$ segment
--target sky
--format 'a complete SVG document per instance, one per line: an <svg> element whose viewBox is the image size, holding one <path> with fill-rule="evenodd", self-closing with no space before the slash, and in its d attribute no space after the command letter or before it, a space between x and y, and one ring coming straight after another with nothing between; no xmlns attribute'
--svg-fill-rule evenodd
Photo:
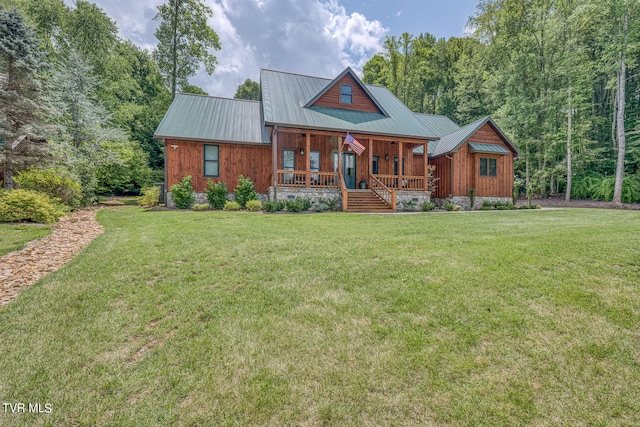
<svg viewBox="0 0 640 427"><path fill-rule="evenodd" d="M218 59L217 69L210 77L203 70L191 79L191 83L201 87L212 96L233 97L238 86L247 78L258 81L261 68L332 78L349 66L360 75L366 61L381 50L385 37L390 35L430 33L439 37L464 36L468 17L475 13L477 0L240 0L204 0L213 11L213 16L208 22L220 38L222 50L214 52ZM153 18L159 5L166 0L92 0L116 22L121 36L150 51L154 48L156 40L153 34L158 24ZM64 0L71 6L74 0Z"/></svg>

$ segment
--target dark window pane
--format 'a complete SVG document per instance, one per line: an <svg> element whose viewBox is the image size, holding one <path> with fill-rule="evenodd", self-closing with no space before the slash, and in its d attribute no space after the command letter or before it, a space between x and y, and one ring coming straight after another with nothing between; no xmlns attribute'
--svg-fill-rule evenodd
<svg viewBox="0 0 640 427"><path fill-rule="evenodd" d="M496 159L489 159L489 176L497 176L497 163Z"/></svg>
<svg viewBox="0 0 640 427"><path fill-rule="evenodd" d="M352 104L352 86L348 85L341 85L340 92L340 102L344 104Z"/></svg>
<svg viewBox="0 0 640 427"><path fill-rule="evenodd" d="M373 156L372 173L373 174L375 175L379 173L379 167L378 163L379 159L379 156Z"/></svg>
<svg viewBox="0 0 640 427"><path fill-rule="evenodd" d="M487 163L487 159L485 158L480 158L480 176L487 176L487 168L488 170Z"/></svg>
<svg viewBox="0 0 640 427"><path fill-rule="evenodd" d="M219 161L219 145L204 145L204 175L210 177L219 177L219 168L220 170Z"/></svg>
<svg viewBox="0 0 640 427"><path fill-rule="evenodd" d="M293 150L283 150L283 169L288 170L294 170L295 168L295 151Z"/></svg>

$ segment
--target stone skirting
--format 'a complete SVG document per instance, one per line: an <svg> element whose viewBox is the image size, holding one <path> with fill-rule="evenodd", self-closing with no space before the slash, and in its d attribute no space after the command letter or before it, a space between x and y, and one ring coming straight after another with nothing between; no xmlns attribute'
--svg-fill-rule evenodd
<svg viewBox="0 0 640 427"><path fill-rule="evenodd" d="M397 211L421 211L421 205L426 202L430 202L431 198L429 192L422 191L402 190L396 190L396 201Z"/></svg>
<svg viewBox="0 0 640 427"><path fill-rule="evenodd" d="M463 209L468 210L472 208L470 204L470 198L462 196L454 196L456 197L438 198L433 198L436 205L440 207L444 204L450 202L462 207ZM509 204L513 203L513 199L510 197L494 197L476 196L474 202L473 208L477 209L481 207L485 201L492 203L499 202L505 204Z"/></svg>
<svg viewBox="0 0 640 427"><path fill-rule="evenodd" d="M340 205L341 203L341 191L336 188L317 188L295 187L282 187L278 186L275 192L273 187L269 187L268 194L268 200L280 200L284 201L288 200L292 200L298 197L309 198L313 204L317 203L319 199L332 199L336 198L340 199Z"/></svg>
<svg viewBox="0 0 640 427"><path fill-rule="evenodd" d="M195 192L195 204L201 204L208 203L207 195L203 192ZM172 198L170 192L166 192L165 202L165 206L169 208L174 208L176 207L175 203ZM258 193L257 195L259 200L263 202L269 200L269 194L262 194ZM233 192L227 194L227 199L232 201L235 200Z"/></svg>

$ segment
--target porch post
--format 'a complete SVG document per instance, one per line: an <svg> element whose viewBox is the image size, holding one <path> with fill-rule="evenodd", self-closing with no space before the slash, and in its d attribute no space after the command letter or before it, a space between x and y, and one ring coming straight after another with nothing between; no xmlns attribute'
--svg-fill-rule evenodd
<svg viewBox="0 0 640 427"><path fill-rule="evenodd" d="M306 132L306 144L305 149L306 159L306 175L305 179L306 187L309 188L310 186L310 150L311 146L310 139L310 132Z"/></svg>
<svg viewBox="0 0 640 427"><path fill-rule="evenodd" d="M278 129L277 125L274 127L272 141L272 151L273 173L273 193L274 201L277 200L277 182L278 180L277 173L278 167L277 169L278 161L277 154L278 140L277 142L278 136Z"/></svg>
<svg viewBox="0 0 640 427"><path fill-rule="evenodd" d="M369 138L368 142L369 148L368 146L369 151L368 155L369 159L369 175L373 175L373 139ZM369 177L367 175L367 181L369 181Z"/></svg>
<svg viewBox="0 0 640 427"><path fill-rule="evenodd" d="M426 141L423 145L424 149L424 184L423 182L425 192L428 192L428 142L430 141Z"/></svg>
<svg viewBox="0 0 640 427"><path fill-rule="evenodd" d="M403 155L402 157L403 151L403 143L402 141L398 141L398 188L400 191L403 187Z"/></svg>

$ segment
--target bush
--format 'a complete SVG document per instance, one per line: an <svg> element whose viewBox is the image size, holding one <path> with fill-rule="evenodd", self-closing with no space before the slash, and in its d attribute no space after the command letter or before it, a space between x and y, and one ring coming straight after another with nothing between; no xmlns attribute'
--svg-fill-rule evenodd
<svg viewBox="0 0 640 427"><path fill-rule="evenodd" d="M139 206L144 206L149 207L158 206L159 202L160 191L160 187L154 186L150 187L145 187L141 189L142 195L136 199Z"/></svg>
<svg viewBox="0 0 640 427"><path fill-rule="evenodd" d="M425 212L431 211L435 209L436 206L435 203L431 202L425 202L421 204L421 210Z"/></svg>
<svg viewBox="0 0 640 427"><path fill-rule="evenodd" d="M340 197L334 197L332 198L324 198L318 199L318 203L322 203L327 205L328 209L328 210L335 211L340 207L340 201L341 201Z"/></svg>
<svg viewBox="0 0 640 427"><path fill-rule="evenodd" d="M227 200L228 189L226 183L221 181L214 184L212 180L207 180L207 187L205 190L207 197L207 199L211 207L216 210L220 210L223 209Z"/></svg>
<svg viewBox="0 0 640 427"><path fill-rule="evenodd" d="M455 203L449 202L442 204L442 208L448 211L454 211L458 210L458 206Z"/></svg>
<svg viewBox="0 0 640 427"><path fill-rule="evenodd" d="M81 206L82 198L82 190L80 182L72 177L67 173L60 171L50 170L43 170L35 168L31 168L17 173L14 179L19 188L23 189L36 191L47 194L49 197L58 199L64 204L72 208L77 208Z"/></svg>
<svg viewBox="0 0 640 427"><path fill-rule="evenodd" d="M412 201L403 201L401 202L402 206L402 210L405 211L415 211L416 209L417 203L416 203Z"/></svg>
<svg viewBox="0 0 640 427"><path fill-rule="evenodd" d="M250 211L260 211L262 208L262 203L258 200L251 200L246 203L246 208Z"/></svg>
<svg viewBox="0 0 640 427"><path fill-rule="evenodd" d="M195 204L191 207L195 211L205 211L209 209L209 205L208 203L204 203L202 204Z"/></svg>
<svg viewBox="0 0 640 427"><path fill-rule="evenodd" d="M324 212L329 210L329 206L325 203L321 201L318 201L317 203L313 205L313 210L316 212Z"/></svg>
<svg viewBox="0 0 640 427"><path fill-rule="evenodd" d="M170 191L172 198L179 209L188 209L195 201L195 195L193 191L192 180L192 176L185 176L179 184L175 184L171 187Z"/></svg>
<svg viewBox="0 0 640 427"><path fill-rule="evenodd" d="M241 209L241 207L239 203L235 201L227 201L223 209L227 211L237 211Z"/></svg>
<svg viewBox="0 0 640 427"><path fill-rule="evenodd" d="M254 185L251 179L247 177L241 176L239 177L239 181L234 191L235 202L236 200L242 208L246 208L246 203L251 200L257 200L257 194L255 191Z"/></svg>
<svg viewBox="0 0 640 427"><path fill-rule="evenodd" d="M470 188L469 190L469 194L470 208L473 209L474 209L475 205L475 190L474 188Z"/></svg>
<svg viewBox="0 0 640 427"><path fill-rule="evenodd" d="M52 223L56 222L59 217L64 216L64 211L46 194L31 190L17 189L3 192L0 198L0 222L23 222Z"/></svg>
<svg viewBox="0 0 640 427"><path fill-rule="evenodd" d="M275 212L283 210L285 207L285 205L283 201L265 201L263 204L263 209L267 212Z"/></svg>
<svg viewBox="0 0 640 427"><path fill-rule="evenodd" d="M288 200L284 203L288 212L295 212L306 211L310 209L312 204L310 199L301 197L297 197L293 200Z"/></svg>

